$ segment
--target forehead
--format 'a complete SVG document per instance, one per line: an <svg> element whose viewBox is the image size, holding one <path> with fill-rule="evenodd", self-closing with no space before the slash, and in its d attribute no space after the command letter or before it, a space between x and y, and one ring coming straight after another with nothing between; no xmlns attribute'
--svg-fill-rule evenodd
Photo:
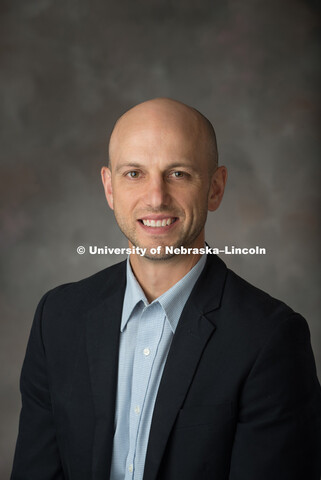
<svg viewBox="0 0 321 480"><path fill-rule="evenodd" d="M194 119L180 117L168 115L164 116L154 116L140 115L133 118L125 118L120 121L113 132L110 144L110 157L113 164L134 157L148 157L150 160L165 157L171 160L174 158L183 158L192 161L201 155L204 144L204 136L202 130Z"/></svg>

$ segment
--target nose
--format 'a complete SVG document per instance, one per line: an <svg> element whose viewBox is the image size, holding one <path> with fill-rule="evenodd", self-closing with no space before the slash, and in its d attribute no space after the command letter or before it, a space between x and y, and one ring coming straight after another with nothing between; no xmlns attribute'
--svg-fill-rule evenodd
<svg viewBox="0 0 321 480"><path fill-rule="evenodd" d="M168 205L169 201L169 197L168 186L165 180L160 174L156 176L150 179L150 180L146 186L145 198L145 202L148 207L155 209L159 209L164 207Z"/></svg>

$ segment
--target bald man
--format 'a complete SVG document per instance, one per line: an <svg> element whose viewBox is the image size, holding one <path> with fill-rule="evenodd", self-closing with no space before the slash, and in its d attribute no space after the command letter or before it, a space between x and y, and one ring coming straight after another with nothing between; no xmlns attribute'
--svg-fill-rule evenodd
<svg viewBox="0 0 321 480"><path fill-rule="evenodd" d="M233 273L206 245L204 229L208 211L215 211L221 202L227 177L226 167L218 166L215 134L211 123L195 109L171 99L154 99L132 108L117 121L110 139L108 167L103 167L101 173L106 197L121 230L128 240L130 252L128 259L79 282L60 286L44 295L37 308L21 376L22 412L11 480L272 480L320 480L321 465L321 395L306 321L286 305L252 286Z"/></svg>

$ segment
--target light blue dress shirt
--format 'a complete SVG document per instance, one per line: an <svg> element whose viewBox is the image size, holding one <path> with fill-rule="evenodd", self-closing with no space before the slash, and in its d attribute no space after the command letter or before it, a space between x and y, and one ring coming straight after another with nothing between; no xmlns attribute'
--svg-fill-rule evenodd
<svg viewBox="0 0 321 480"><path fill-rule="evenodd" d="M164 366L179 319L186 302L206 262L206 255L203 255L195 266L177 283L166 292L149 304L143 292L132 271L129 260L127 260L127 281L122 314L119 353L118 378L115 418L115 429L112 458L110 480L142 480L144 471L145 459L154 406Z"/></svg>

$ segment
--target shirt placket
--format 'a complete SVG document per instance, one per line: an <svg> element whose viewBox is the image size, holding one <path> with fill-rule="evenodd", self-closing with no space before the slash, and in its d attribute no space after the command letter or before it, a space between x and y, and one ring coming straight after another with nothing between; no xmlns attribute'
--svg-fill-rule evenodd
<svg viewBox="0 0 321 480"><path fill-rule="evenodd" d="M142 415L144 414L144 406L146 397L159 344L162 336L165 317L164 311L158 302L144 307L139 322L134 359L131 398L131 403L129 417L129 451L126 464L126 473L125 480L136 480L135 472L136 452L136 447L139 440L139 434Z"/></svg>

